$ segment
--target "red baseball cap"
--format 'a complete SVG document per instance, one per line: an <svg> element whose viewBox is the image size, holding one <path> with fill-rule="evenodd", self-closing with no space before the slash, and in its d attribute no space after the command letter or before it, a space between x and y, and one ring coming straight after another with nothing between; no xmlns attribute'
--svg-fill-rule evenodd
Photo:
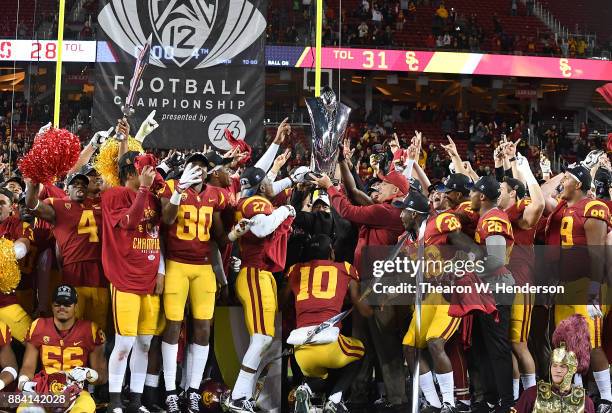
<svg viewBox="0 0 612 413"><path fill-rule="evenodd" d="M401 173L397 171L392 171L385 175L379 174L378 177L383 181L391 184L395 186L400 190L402 194L407 195L410 189L410 185L406 177Z"/></svg>

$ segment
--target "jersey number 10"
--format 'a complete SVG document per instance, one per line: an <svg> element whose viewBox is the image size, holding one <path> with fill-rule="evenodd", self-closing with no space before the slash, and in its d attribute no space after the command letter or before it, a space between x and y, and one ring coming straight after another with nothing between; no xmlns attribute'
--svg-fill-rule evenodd
<svg viewBox="0 0 612 413"><path fill-rule="evenodd" d="M338 273L337 267L331 266L318 266L313 268L305 266L300 269L300 288L299 293L296 298L296 301L300 301L308 299L312 297L320 299L329 299L334 297L336 293ZM323 275L327 273L327 284L325 290L323 290ZM312 272L312 284L310 279Z"/></svg>

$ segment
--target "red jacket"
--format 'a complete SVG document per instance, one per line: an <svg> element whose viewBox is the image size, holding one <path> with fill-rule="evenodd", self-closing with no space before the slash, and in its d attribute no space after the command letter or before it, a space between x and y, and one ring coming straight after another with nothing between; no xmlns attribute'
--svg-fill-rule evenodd
<svg viewBox="0 0 612 413"><path fill-rule="evenodd" d="M332 205L341 216L351 222L360 225L358 242L356 247L354 265L359 271L359 267L362 250L365 246L395 245L399 236L405 231L400 217L401 209L394 207L389 203L377 204L365 206L356 206L351 204L347 197L336 188L331 186L328 191Z"/></svg>

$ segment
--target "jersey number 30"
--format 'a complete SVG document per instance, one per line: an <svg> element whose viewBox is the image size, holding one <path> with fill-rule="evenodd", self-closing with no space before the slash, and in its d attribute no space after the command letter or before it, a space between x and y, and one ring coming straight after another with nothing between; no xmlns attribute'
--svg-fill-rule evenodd
<svg viewBox="0 0 612 413"><path fill-rule="evenodd" d="M177 237L178 239L187 241L194 240L197 235L198 240L204 242L210 240L210 229L212 221L213 208L209 206L203 206L198 209L192 205L181 205L178 212L177 229Z"/></svg>

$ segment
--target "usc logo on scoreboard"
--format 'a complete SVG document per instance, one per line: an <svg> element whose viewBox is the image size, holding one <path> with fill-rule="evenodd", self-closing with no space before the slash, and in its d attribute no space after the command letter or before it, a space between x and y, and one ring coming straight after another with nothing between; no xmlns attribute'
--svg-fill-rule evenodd
<svg viewBox="0 0 612 413"><path fill-rule="evenodd" d="M568 78L572 76L572 68L569 64L569 59L565 58L561 58L559 61L559 68L561 72L562 76Z"/></svg>

